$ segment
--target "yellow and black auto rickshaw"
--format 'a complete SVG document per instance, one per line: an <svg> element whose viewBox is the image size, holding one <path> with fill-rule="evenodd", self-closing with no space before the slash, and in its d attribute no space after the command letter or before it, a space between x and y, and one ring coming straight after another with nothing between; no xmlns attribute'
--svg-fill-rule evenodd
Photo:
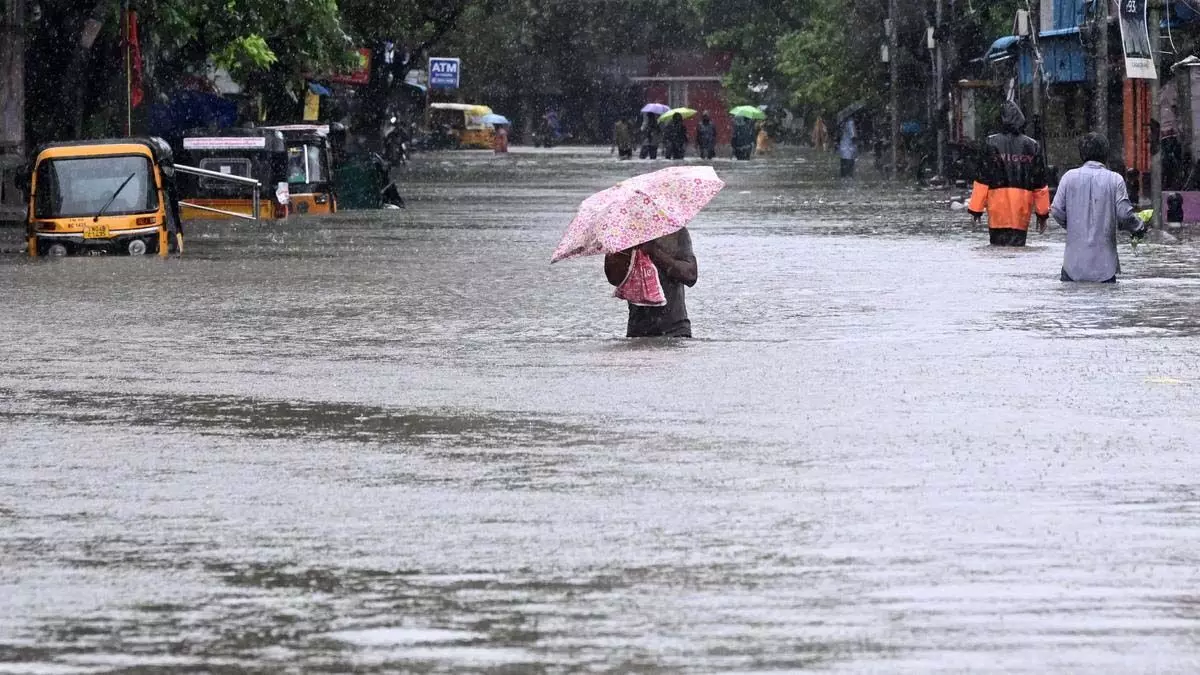
<svg viewBox="0 0 1200 675"><path fill-rule="evenodd" d="M490 107L482 105L451 103L430 103L429 108L429 130L448 129L458 148L471 149L491 149L495 132L493 126L482 121L482 117L494 113Z"/></svg>
<svg viewBox="0 0 1200 675"><path fill-rule="evenodd" d="M288 159L289 208L292 213L302 215L328 214L337 212L337 201L333 185L333 170L328 125L295 124L264 127L281 132L284 137Z"/></svg>
<svg viewBox="0 0 1200 675"><path fill-rule="evenodd" d="M59 256L100 251L136 255L154 252L165 257L173 246L182 251L182 239L172 154L169 145L159 137L52 143L39 148L23 180L27 185L28 203L27 219L28 251L31 256Z"/></svg>
<svg viewBox="0 0 1200 675"><path fill-rule="evenodd" d="M207 171L259 181L262 191L258 213L260 219L284 219L289 213L288 152L282 132L266 128L232 128L214 132L189 132L182 140L179 156L180 163ZM244 217L254 216L255 188L243 182L235 182L214 177L181 173L179 180L179 197L183 202L181 212L183 220L232 218L234 213Z"/></svg>

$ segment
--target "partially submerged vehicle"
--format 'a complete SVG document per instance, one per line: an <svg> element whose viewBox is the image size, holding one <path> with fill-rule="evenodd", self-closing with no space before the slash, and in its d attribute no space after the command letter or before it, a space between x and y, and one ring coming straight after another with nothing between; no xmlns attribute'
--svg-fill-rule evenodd
<svg viewBox="0 0 1200 675"><path fill-rule="evenodd" d="M268 128L232 128L213 132L190 132L183 137L179 161L210 174L219 174L243 180L224 180L217 176L186 173L179 178L181 213L184 220L237 218L282 219L289 215L290 192L288 178L288 149L282 131ZM257 182L265 193L261 199L253 180Z"/></svg>
<svg viewBox="0 0 1200 675"><path fill-rule="evenodd" d="M23 181L27 184L28 203L27 220L28 250L32 257L104 252L137 255L153 252L165 257L172 247L182 251L182 234L172 152L166 141L153 137L52 143L38 149Z"/></svg>
<svg viewBox="0 0 1200 675"><path fill-rule="evenodd" d="M283 134L287 155L287 179L289 191L289 210L300 215L328 214L337 212L337 201L333 180L334 171L329 134L329 125L301 124L264 127Z"/></svg>
<svg viewBox="0 0 1200 675"><path fill-rule="evenodd" d="M429 127L432 135L441 129L446 129L457 148L492 149L494 126L483 121L483 117L494 113L490 107L481 105L454 103L430 103L429 108Z"/></svg>

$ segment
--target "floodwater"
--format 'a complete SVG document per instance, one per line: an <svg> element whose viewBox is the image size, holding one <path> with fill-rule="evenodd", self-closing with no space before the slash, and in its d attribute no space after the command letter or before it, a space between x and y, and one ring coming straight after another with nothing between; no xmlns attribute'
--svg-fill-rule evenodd
<svg viewBox="0 0 1200 675"><path fill-rule="evenodd" d="M624 313L594 260L546 264L579 199L649 165L616 162L603 151L556 150L495 157L483 152L424 155L407 171L409 208L272 224L197 224L184 259L85 258L30 262L15 253L17 234L7 230L0 262L0 673L57 673L193 671L746 672L823 670L832 672L1197 673L1200 661L1200 244L1184 231L1180 243L1122 249L1126 275L1116 287L1060 284L1062 233L1034 236L1026 251L992 251L943 192L887 187L865 176L853 187L827 180L833 162L803 153L716 167L729 185L692 227L701 281L687 296L697 340L624 341Z"/></svg>

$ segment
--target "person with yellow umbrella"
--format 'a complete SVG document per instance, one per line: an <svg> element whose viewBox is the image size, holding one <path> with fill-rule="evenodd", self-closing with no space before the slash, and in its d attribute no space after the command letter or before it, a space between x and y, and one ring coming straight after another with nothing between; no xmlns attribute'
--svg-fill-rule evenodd
<svg viewBox="0 0 1200 675"><path fill-rule="evenodd" d="M674 108L663 114L660 118L660 123L665 122L664 136L665 154L666 159L673 159L677 160L684 159L688 141L686 129L683 124L683 119L689 119L698 112L689 108Z"/></svg>

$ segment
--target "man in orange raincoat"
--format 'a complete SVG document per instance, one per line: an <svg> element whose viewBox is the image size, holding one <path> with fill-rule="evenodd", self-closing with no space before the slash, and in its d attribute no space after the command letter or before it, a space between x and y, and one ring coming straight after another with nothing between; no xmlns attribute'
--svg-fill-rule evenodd
<svg viewBox="0 0 1200 675"><path fill-rule="evenodd" d="M1045 159L1039 144L1022 133L1026 120L1016 103L1009 101L1003 105L1001 119L1003 132L988 137L979 177L974 183L968 209L976 224L987 211L990 243L995 246L1025 246L1031 213L1036 213L1039 233L1045 233L1050 207L1049 189L1047 184Z"/></svg>

